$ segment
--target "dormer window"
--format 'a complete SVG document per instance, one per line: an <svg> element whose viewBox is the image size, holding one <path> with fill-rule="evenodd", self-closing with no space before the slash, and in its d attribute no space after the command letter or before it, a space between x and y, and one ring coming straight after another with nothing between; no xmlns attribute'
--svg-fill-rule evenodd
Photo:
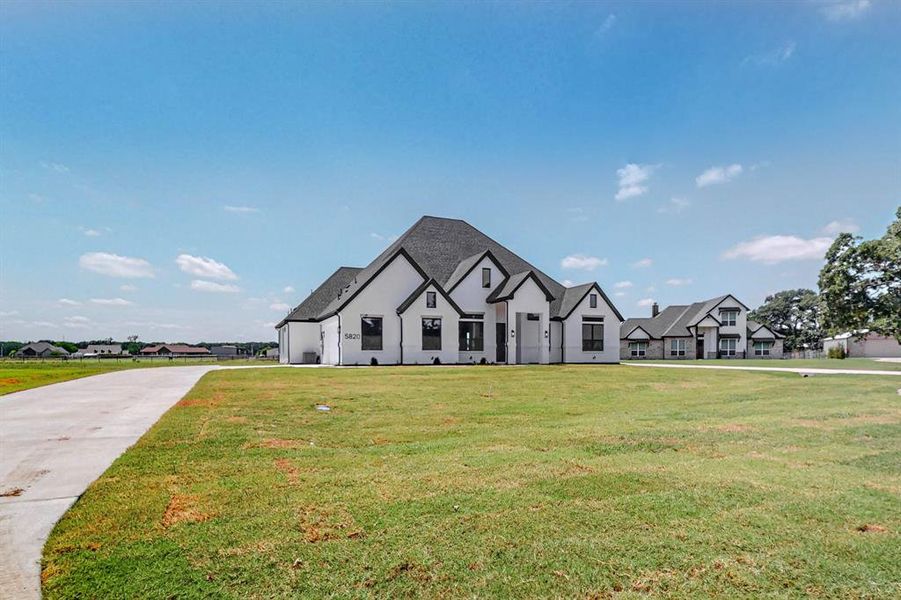
<svg viewBox="0 0 901 600"><path fill-rule="evenodd" d="M597 308L597 294L590 294L589 296L590 308L594 309Z"/></svg>
<svg viewBox="0 0 901 600"><path fill-rule="evenodd" d="M426 308L436 308L436 292L432 291L426 291Z"/></svg>
<svg viewBox="0 0 901 600"><path fill-rule="evenodd" d="M482 268L482 288L491 288L491 268Z"/></svg>

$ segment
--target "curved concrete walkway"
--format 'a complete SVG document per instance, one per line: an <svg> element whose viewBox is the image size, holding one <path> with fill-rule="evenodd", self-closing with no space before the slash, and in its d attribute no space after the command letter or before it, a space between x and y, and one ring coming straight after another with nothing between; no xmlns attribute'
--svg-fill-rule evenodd
<svg viewBox="0 0 901 600"><path fill-rule="evenodd" d="M132 369L93 376L0 396L0 571L0 598L40 598L40 560L43 546L54 525L90 484L159 419L162 414L184 396L203 375L220 367L212 366L187 366Z"/></svg>
<svg viewBox="0 0 901 600"><path fill-rule="evenodd" d="M852 369L833 369L790 367L729 366L720 365L674 364L623 362L627 366L653 368L709 369L730 370L784 372L803 374L844 375L882 375L901 376L901 371Z"/></svg>

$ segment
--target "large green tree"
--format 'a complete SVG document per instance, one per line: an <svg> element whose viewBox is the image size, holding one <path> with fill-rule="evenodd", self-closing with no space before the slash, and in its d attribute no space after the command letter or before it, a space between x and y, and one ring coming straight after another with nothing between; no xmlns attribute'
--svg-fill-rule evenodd
<svg viewBox="0 0 901 600"><path fill-rule="evenodd" d="M896 219L889 226L885 235L878 239L867 240L844 233L838 236L826 254L826 263L820 273L819 281L823 326L832 334L866 329L894 337L901 342L901 206L896 210Z"/></svg>
<svg viewBox="0 0 901 600"><path fill-rule="evenodd" d="M794 289L781 291L766 298L765 303L749 314L750 318L763 324L784 336L784 349L788 351L799 350L807 348L812 349L820 347L823 334L820 324L820 309L818 295L811 289Z"/></svg>

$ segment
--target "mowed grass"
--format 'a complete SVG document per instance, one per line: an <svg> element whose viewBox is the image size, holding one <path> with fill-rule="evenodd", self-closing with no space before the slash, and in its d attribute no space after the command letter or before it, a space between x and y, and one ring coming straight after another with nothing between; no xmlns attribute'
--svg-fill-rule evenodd
<svg viewBox="0 0 901 600"><path fill-rule="evenodd" d="M884 362L869 358L823 359L738 359L704 360L638 360L629 362L700 365L717 366L746 366L784 368L801 368L870 370L901 371L901 362Z"/></svg>
<svg viewBox="0 0 901 600"><path fill-rule="evenodd" d="M722 596L899 597L901 581L901 380L890 377L800 377L794 374L603 367L556 366L516 368L265 369L211 372L90 488L54 530L45 548L42 578L46 597L308 597L493 597Z"/></svg>

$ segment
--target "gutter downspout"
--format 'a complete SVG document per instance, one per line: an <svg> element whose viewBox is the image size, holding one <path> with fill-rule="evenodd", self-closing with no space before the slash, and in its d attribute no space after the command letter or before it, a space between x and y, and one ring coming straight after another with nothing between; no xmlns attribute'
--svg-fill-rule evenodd
<svg viewBox="0 0 901 600"><path fill-rule="evenodd" d="M404 364L403 353L403 321L402 314L398 313L399 320L400 324L400 360L399 364L402 365Z"/></svg>
<svg viewBox="0 0 901 600"><path fill-rule="evenodd" d="M509 317L509 301L505 299L505 312L506 316L505 329L505 337L504 341L505 349L505 364L510 364L509 349L509 343L508 345L509 336L506 332L510 326Z"/></svg>
<svg viewBox="0 0 901 600"><path fill-rule="evenodd" d="M561 363L565 364L565 320L561 322Z"/></svg>
<svg viewBox="0 0 901 600"><path fill-rule="evenodd" d="M342 346L341 342L342 330L342 324L340 312L337 313L338 321L338 341L337 339L338 347L338 360L337 364L340 365L342 364Z"/></svg>

